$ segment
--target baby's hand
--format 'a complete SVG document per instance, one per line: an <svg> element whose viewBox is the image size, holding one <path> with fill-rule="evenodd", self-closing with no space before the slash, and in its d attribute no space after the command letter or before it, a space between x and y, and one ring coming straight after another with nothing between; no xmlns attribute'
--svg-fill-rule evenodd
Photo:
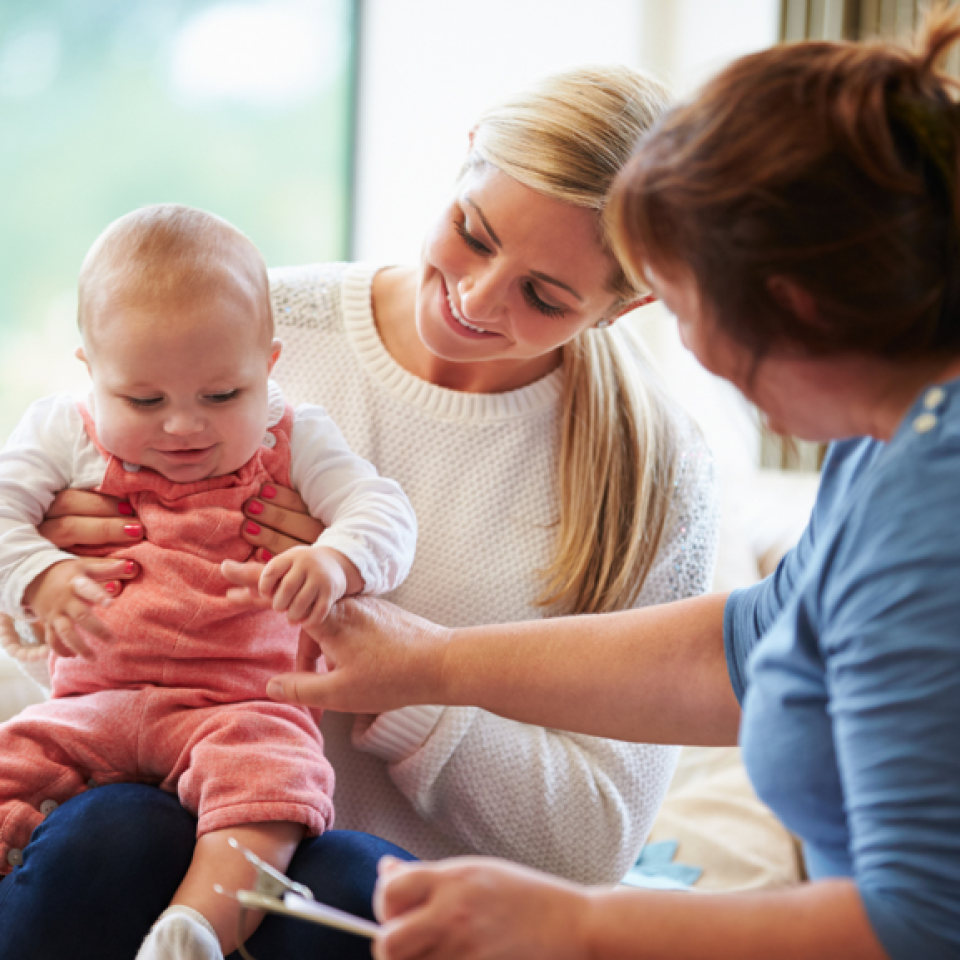
<svg viewBox="0 0 960 960"><path fill-rule="evenodd" d="M356 568L344 555L328 547L314 545L293 548L272 559L263 570L258 584L261 597L272 598L272 608L277 611L286 611L288 620L295 624L301 624L307 630L319 627L326 618L334 604L346 594L359 592L362 587L362 580Z"/></svg>
<svg viewBox="0 0 960 960"><path fill-rule="evenodd" d="M108 588L111 584L104 585L91 578L99 564L78 559L59 562L47 568L31 582L24 594L24 602L44 624L46 644L60 656L71 657L78 654L84 657L92 657L92 653L76 627L100 639L107 640L112 638L110 631L96 615L94 608L107 606L112 600Z"/></svg>

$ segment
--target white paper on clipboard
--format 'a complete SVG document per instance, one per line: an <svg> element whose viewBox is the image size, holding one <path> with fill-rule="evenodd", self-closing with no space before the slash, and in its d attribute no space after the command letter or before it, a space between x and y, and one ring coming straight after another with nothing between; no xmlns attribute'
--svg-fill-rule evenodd
<svg viewBox="0 0 960 960"><path fill-rule="evenodd" d="M234 895L241 905L249 909L257 909L280 915L298 918L310 922L331 927L371 939L377 935L380 928L378 924L329 906L305 898L293 892L285 893L282 900L253 891L241 890Z"/></svg>
<svg viewBox="0 0 960 960"><path fill-rule="evenodd" d="M377 936L380 929L379 925L375 923L321 903L309 900L295 893L287 892L282 899L291 914L306 920L326 925L372 939Z"/></svg>

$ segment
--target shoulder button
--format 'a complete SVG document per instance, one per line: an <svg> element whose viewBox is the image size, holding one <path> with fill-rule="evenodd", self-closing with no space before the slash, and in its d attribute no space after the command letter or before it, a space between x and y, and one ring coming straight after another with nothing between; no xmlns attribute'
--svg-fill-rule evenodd
<svg viewBox="0 0 960 960"><path fill-rule="evenodd" d="M929 412L918 415L913 422L913 427L916 433L923 434L930 431L937 423L937 417Z"/></svg>

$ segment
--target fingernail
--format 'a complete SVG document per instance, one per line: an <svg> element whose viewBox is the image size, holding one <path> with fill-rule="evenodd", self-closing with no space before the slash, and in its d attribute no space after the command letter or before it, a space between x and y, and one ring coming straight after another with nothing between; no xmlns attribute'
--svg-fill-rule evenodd
<svg viewBox="0 0 960 960"><path fill-rule="evenodd" d="M134 516L134 511L130 503L124 502L120 502L118 505L118 512L123 515L128 516Z"/></svg>
<svg viewBox="0 0 960 960"><path fill-rule="evenodd" d="M255 499L247 504L247 511L251 514L258 515L262 513L264 509L264 505Z"/></svg>
<svg viewBox="0 0 960 960"><path fill-rule="evenodd" d="M108 593L113 594L117 592L118 586L115 582L109 582L104 585L104 590Z"/></svg>
<svg viewBox="0 0 960 960"><path fill-rule="evenodd" d="M273 499L276 495L276 489L271 485L268 484L262 487L260 496L267 499Z"/></svg>
<svg viewBox="0 0 960 960"><path fill-rule="evenodd" d="M124 572L130 574L134 574L137 570L137 566L135 562L128 560L124 566Z"/></svg>
<svg viewBox="0 0 960 960"><path fill-rule="evenodd" d="M124 532L131 537L139 537L142 533L142 527L138 524L129 524L124 526Z"/></svg>
<svg viewBox="0 0 960 960"><path fill-rule="evenodd" d="M282 693L282 685L279 681L272 679L267 683L266 690L267 695L278 699Z"/></svg>
<svg viewBox="0 0 960 960"><path fill-rule="evenodd" d="M259 534L261 530L260 526L252 522L248 522L245 528L247 533L254 535Z"/></svg>
<svg viewBox="0 0 960 960"><path fill-rule="evenodd" d="M263 562L267 562L273 559L273 553L266 549L261 549L261 558Z"/></svg>

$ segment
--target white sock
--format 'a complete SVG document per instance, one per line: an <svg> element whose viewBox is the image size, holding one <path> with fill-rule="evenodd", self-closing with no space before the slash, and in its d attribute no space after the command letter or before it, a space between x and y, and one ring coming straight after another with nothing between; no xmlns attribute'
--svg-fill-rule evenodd
<svg viewBox="0 0 960 960"><path fill-rule="evenodd" d="M178 904L168 907L154 924L138 952L136 960L224 960L216 933L208 921L197 911L187 906Z"/></svg>

